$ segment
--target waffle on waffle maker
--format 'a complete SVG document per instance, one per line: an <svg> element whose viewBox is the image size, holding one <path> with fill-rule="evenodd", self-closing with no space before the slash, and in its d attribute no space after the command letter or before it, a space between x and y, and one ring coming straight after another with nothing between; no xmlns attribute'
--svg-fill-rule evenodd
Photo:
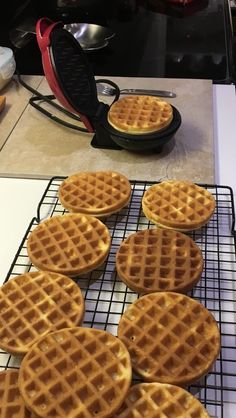
<svg viewBox="0 0 236 418"><path fill-rule="evenodd" d="M84 52L80 45L73 35L63 28L63 22L53 22L47 18L41 18L36 25L36 32L37 40L42 56L42 63L46 79L55 97L62 105L66 109L73 114L78 114L86 129L81 129L94 134L91 144L95 148L118 149L124 148L137 151L154 149L159 152L162 148L173 136L181 124L181 117L177 109L172 106L173 110L173 119L168 127L159 132L155 132L139 135L130 134L118 131L110 125L107 119L107 114L110 107L109 105L99 101L97 95L96 82ZM116 87L117 92L114 101L119 99L119 87L109 80L96 80L105 82L104 81Z"/></svg>

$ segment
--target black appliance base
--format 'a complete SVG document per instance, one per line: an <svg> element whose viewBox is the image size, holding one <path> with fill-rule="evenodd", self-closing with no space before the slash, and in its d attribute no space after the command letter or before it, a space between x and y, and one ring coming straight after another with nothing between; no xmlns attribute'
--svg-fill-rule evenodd
<svg viewBox="0 0 236 418"><path fill-rule="evenodd" d="M123 148L118 145L112 140L110 135L107 131L102 125L98 125L96 128L96 131L91 142L91 146L92 146L95 148L111 149L116 150L120 150Z"/></svg>

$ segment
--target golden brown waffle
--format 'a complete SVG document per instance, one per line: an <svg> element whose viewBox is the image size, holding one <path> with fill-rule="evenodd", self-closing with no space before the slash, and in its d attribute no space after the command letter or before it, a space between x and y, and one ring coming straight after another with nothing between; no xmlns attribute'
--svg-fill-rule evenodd
<svg viewBox="0 0 236 418"><path fill-rule="evenodd" d="M125 96L114 103L110 108L108 114L108 120L111 126L119 131L135 135L153 133L151 132L156 132L165 128L170 124L173 118L173 109L171 105L158 97L150 96L142 96L135 95L131 96Z"/></svg>
<svg viewBox="0 0 236 418"><path fill-rule="evenodd" d="M216 322L213 316L203 305L187 296L172 292L159 292L143 296L130 305L120 320L118 328L118 337L122 340L129 350L134 371L140 375L145 381L152 382L168 383L181 386L186 386L197 381L211 370L220 350L220 333Z"/></svg>
<svg viewBox="0 0 236 418"><path fill-rule="evenodd" d="M106 331L96 329L79 327L63 330L49 334L38 341L24 358L20 366L19 385L21 394L28 408L40 417L75 418L81 417L86 418L96 417L101 418L111 417L120 407L130 387L132 371L129 353L121 341Z"/></svg>
<svg viewBox="0 0 236 418"><path fill-rule="evenodd" d="M1 95L0 96L0 114L2 112L5 106L6 102L6 97Z"/></svg>
<svg viewBox="0 0 236 418"><path fill-rule="evenodd" d="M56 330L81 324L84 314L84 300L80 288L72 279L57 273L39 271L37 272L26 273L10 280L0 288L0 348L12 354L20 354L24 355L35 342L43 335Z"/></svg>
<svg viewBox="0 0 236 418"><path fill-rule="evenodd" d="M122 406L114 418L139 418L146 416L149 418L210 418L206 410L203 406L194 396L184 389L174 385L158 383L140 383L131 387Z"/></svg>
<svg viewBox="0 0 236 418"><path fill-rule="evenodd" d="M193 239L182 233L173 230L155 229L142 230L128 236L128 238L121 243L116 255L116 267L118 275L131 290L142 294L160 291L174 291L184 293L189 292L200 279L203 267L203 260L201 250L195 243Z"/></svg>
<svg viewBox="0 0 236 418"><path fill-rule="evenodd" d="M71 276L75 276L89 272L101 265L105 260L109 252L111 242L111 238L108 229L101 221L94 217L88 215L78 214L68 214L51 217L40 224L31 232L27 241L27 249L30 260L38 269L52 271Z"/></svg>
<svg viewBox="0 0 236 418"><path fill-rule="evenodd" d="M18 380L19 370L8 370L0 372L0 418L36 418L34 414L28 410L27 410L24 402L20 394L18 386Z"/></svg>
<svg viewBox="0 0 236 418"><path fill-rule="evenodd" d="M131 186L129 180L121 174L111 171L98 171L96 172L83 172L71 175L62 182L59 188L59 199L63 207L67 209L71 212L84 213L99 217L106 216L116 212L128 204L131 193Z"/></svg>
<svg viewBox="0 0 236 418"><path fill-rule="evenodd" d="M142 208L145 215L150 221L162 227L179 230L184 232L200 228L208 222L212 216L215 208L215 200L212 194L206 189L191 182L185 181L171 180L173 181L165 181L150 187L144 194L142 200Z"/></svg>

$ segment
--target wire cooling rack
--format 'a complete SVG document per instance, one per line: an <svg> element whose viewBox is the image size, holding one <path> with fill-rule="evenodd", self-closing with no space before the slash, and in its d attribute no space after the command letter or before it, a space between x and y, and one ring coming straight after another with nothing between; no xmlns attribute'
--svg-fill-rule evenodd
<svg viewBox="0 0 236 418"><path fill-rule="evenodd" d="M215 196L216 202L216 208L213 216L208 225L189 234L201 248L204 259L204 270L200 281L189 295L201 302L204 306L212 312L218 323L221 334L221 352L212 371L196 385L192 385L189 389L204 405L212 418L234 417L236 409L235 395L236 391L236 261L235 216L232 191L229 187L201 184ZM132 196L129 206L104 220L110 231L112 242L109 257L104 265L88 274L76 279L84 294L86 310L84 322L84 326L104 329L116 335L120 317L129 304L136 300L138 295L126 287L117 276L115 268L115 254L122 240L138 230L153 227L142 213L141 200L144 192L154 182L132 181ZM5 280L34 269L28 258L26 247L27 238L32 229L41 221L51 216L66 213L58 200L58 188L64 177L54 177L50 181L39 203L36 217L32 219L23 239ZM0 369L19 368L21 359L0 351Z"/></svg>

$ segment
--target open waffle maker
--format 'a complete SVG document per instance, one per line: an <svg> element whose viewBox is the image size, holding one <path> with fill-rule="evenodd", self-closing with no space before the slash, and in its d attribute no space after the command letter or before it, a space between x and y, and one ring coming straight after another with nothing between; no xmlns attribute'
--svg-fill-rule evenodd
<svg viewBox="0 0 236 418"><path fill-rule="evenodd" d="M84 51L73 35L63 28L64 24L61 22L53 22L47 18L40 18L36 25L36 32L37 40L42 56L42 63L46 79L55 97L62 105L66 109L70 112L79 116L87 131L94 134L91 145L98 148L119 149L123 148L137 151L144 150L152 150L161 151L162 147L171 139L181 124L181 117L177 109L173 105L173 119L169 126L160 131L145 134L135 135L121 132L112 127L108 122L107 115L110 106L98 100L96 82ZM114 101L119 99L119 87L109 80L98 80L106 82L116 87L117 92Z"/></svg>

